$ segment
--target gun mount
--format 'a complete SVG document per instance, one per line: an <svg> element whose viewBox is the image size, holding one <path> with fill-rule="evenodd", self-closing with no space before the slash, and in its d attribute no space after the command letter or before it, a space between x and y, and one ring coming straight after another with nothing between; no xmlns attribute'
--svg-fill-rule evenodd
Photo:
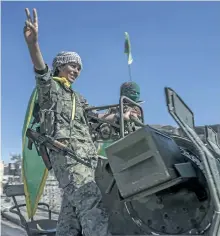
<svg viewBox="0 0 220 236"><path fill-rule="evenodd" d="M105 148L105 152L107 159L100 158L96 172L96 181L102 193L104 203L110 214L110 227L113 235L195 235L217 236L220 235L220 163L220 150L216 134L210 127L205 127L205 134L203 142L195 131L195 125L193 112L187 106L179 96L171 88L165 88L166 100L167 107L170 114L180 127L177 135L162 128L156 129L148 125L139 124L139 128L132 132L125 135L124 122L122 117L124 98L120 98L120 119L118 131L118 138L110 145Z"/></svg>

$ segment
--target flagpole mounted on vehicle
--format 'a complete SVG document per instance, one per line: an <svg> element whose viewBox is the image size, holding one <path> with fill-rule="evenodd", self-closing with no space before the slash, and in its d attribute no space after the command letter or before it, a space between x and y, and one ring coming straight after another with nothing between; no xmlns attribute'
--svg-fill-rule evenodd
<svg viewBox="0 0 220 236"><path fill-rule="evenodd" d="M131 52L131 46L130 42L129 35L126 31L125 34L125 42L124 53L127 54L128 66L129 78L131 82L132 80L131 69L131 65L133 61L132 55Z"/></svg>

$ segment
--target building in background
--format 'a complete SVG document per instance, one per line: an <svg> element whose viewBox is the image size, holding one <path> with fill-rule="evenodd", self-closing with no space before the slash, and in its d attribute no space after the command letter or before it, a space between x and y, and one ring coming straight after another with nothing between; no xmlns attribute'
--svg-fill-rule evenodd
<svg viewBox="0 0 220 236"><path fill-rule="evenodd" d="M2 196L3 190L3 182L4 168L4 163L1 159L0 161L0 193Z"/></svg>
<svg viewBox="0 0 220 236"><path fill-rule="evenodd" d="M3 189L6 184L20 184L22 183L21 168L21 163L19 162L11 162L6 164L2 163L1 168L2 173L1 184L1 196L3 193Z"/></svg>

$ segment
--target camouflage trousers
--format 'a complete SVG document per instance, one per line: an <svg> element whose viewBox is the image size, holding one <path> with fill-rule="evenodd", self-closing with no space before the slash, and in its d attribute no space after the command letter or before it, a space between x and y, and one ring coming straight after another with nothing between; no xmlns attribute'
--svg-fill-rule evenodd
<svg viewBox="0 0 220 236"><path fill-rule="evenodd" d="M109 236L111 235L108 228L108 215L105 209L102 204L102 198L101 193L99 189L94 180L94 170L87 167L77 162L72 158L52 151L50 154L50 158L53 169L60 186L64 191L61 209L58 221L56 236L76 236L80 235L89 236Z"/></svg>

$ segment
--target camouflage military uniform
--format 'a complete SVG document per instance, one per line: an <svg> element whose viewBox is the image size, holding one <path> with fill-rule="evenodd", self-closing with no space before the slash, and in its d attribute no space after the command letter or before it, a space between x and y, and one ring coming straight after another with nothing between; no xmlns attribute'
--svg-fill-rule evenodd
<svg viewBox="0 0 220 236"><path fill-rule="evenodd" d="M107 214L102 206L100 190L94 181L94 172L97 162L96 149L90 136L89 131L84 115L84 108L88 105L85 99L81 96L65 86L53 80L51 71L48 68L47 72L42 75L36 72L36 81L38 93L38 101L41 109L40 113L42 126L45 128L45 133L64 143L69 145L72 149L77 157L92 165L93 169L78 163L71 157L52 151L50 153L50 158L53 169L60 186L64 191L63 200L57 230L57 236L70 236L81 235L82 231L85 236L105 236L110 235L108 228L108 218ZM75 119L71 123L71 116L73 108L73 93L75 96Z"/></svg>

